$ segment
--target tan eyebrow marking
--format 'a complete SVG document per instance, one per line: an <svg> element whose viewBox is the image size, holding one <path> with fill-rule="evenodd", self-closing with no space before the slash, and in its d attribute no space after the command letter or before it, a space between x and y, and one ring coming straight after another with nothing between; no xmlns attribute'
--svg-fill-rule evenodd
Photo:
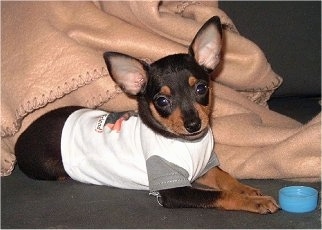
<svg viewBox="0 0 322 230"><path fill-rule="evenodd" d="M171 96L171 89L167 86L162 86L160 92L160 93L164 95Z"/></svg>
<svg viewBox="0 0 322 230"><path fill-rule="evenodd" d="M194 76L190 76L188 80L188 82L190 86L194 86L196 84L197 80Z"/></svg>

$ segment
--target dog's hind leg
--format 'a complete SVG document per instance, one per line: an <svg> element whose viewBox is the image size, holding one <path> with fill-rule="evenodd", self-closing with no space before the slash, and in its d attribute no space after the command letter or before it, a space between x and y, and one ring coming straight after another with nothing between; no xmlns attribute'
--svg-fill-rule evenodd
<svg viewBox="0 0 322 230"><path fill-rule="evenodd" d="M61 151L61 137L64 124L71 113L81 108L82 107L66 107L54 110L44 115L31 124L20 136L17 141L15 148L18 166L25 174L32 178L42 180L60 180L69 177L67 173L65 172L62 160Z"/></svg>

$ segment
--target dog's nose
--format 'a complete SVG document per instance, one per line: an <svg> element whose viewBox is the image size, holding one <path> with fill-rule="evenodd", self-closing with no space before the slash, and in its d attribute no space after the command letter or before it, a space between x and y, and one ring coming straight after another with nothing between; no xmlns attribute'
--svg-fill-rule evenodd
<svg viewBox="0 0 322 230"><path fill-rule="evenodd" d="M191 133L199 131L201 127L201 121L198 117L197 119L185 121L184 124L185 127L188 132Z"/></svg>

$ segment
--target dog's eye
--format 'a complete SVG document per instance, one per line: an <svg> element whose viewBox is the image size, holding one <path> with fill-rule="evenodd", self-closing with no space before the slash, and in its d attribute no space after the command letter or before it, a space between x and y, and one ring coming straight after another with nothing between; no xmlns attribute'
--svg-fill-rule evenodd
<svg viewBox="0 0 322 230"><path fill-rule="evenodd" d="M203 94L207 93L208 88L207 84L203 83L200 83L196 85L196 89L195 89L197 94L200 95L205 95Z"/></svg>
<svg viewBox="0 0 322 230"><path fill-rule="evenodd" d="M163 96L159 96L155 101L158 106L160 107L164 107L169 105L170 104L170 100L167 98Z"/></svg>

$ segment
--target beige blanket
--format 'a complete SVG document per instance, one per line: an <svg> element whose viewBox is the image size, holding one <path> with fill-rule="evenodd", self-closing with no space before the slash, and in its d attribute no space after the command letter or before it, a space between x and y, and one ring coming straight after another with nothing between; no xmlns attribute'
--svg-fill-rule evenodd
<svg viewBox="0 0 322 230"><path fill-rule="evenodd" d="M233 23L226 14L219 9L217 2L157 2L133 2L111 1L109 2L2 2L2 9L1 104L1 175L10 175L15 160L14 153L14 145L21 132L38 117L52 109L69 105L80 105L94 108L98 107L110 111L118 111L136 108L136 102L123 94L115 85L109 76L102 55L105 50L116 51L152 61L169 54L185 52L196 32L207 19L214 15L218 15L227 28L224 32L223 61L213 76L214 98L214 105L212 125L216 142L215 149L221 162L222 168L238 178L277 178L319 180L321 151L320 146L320 116L316 117L309 124L302 124L292 119L268 110L266 103L272 93L281 84L282 79L274 73L261 50L253 43L239 34Z"/></svg>

